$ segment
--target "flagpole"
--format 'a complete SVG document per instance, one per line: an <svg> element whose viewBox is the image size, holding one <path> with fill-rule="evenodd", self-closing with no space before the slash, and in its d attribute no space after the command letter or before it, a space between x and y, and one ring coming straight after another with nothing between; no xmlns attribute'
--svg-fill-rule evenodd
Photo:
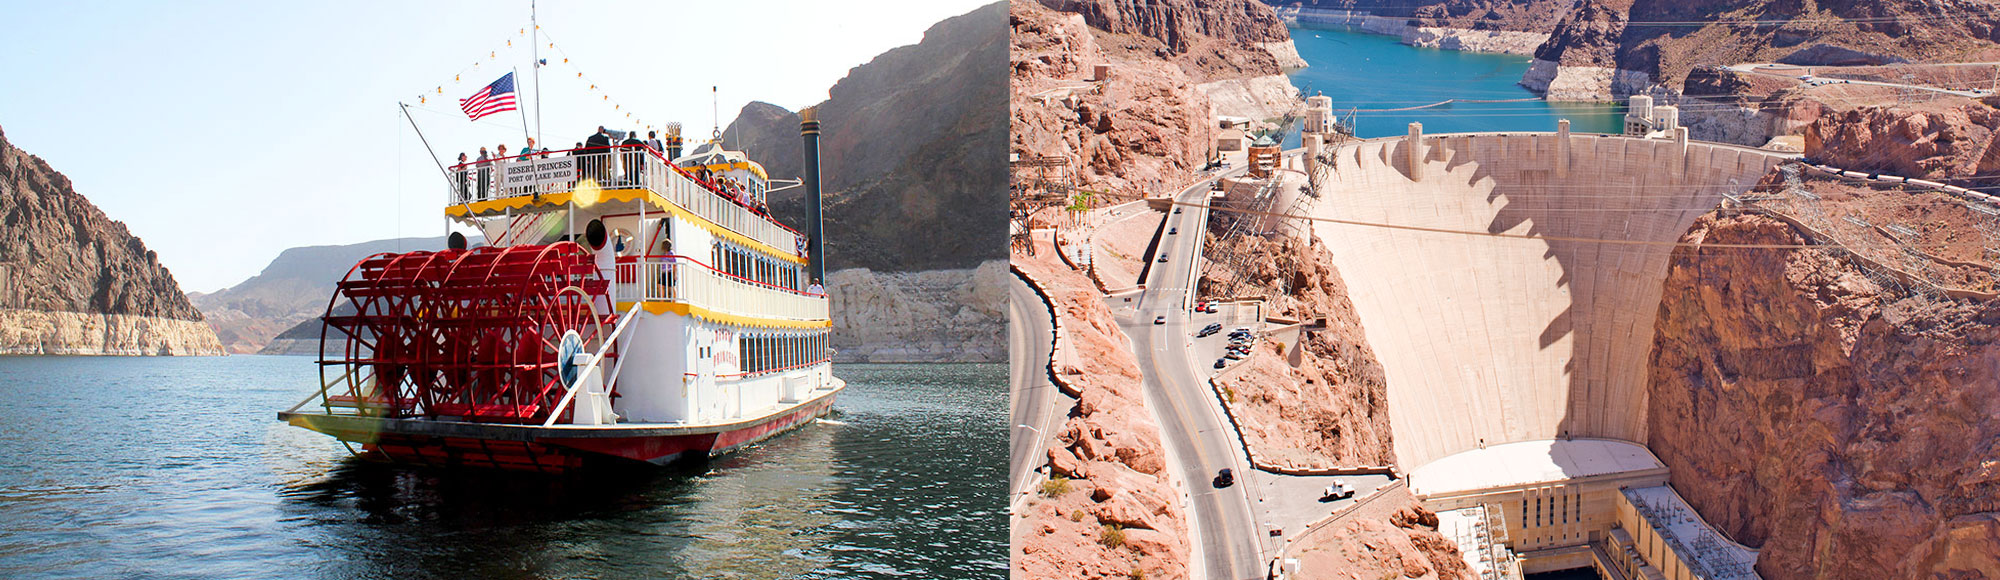
<svg viewBox="0 0 2000 580"><path fill-rule="evenodd" d="M517 112L520 113L523 125L524 138L531 138L530 133L525 115L525 110L518 107L516 107ZM518 69L516 68L511 72L517 80L518 78ZM501 156L506 156L506 152L500 152Z"/></svg>
<svg viewBox="0 0 2000 580"><path fill-rule="evenodd" d="M537 113L535 125L535 130L537 141L543 141L541 132L542 124L540 95L539 88L539 69L543 66L538 54L540 41L538 21L536 13L536 2L531 0L531 30L533 34L531 38L531 56L534 69L535 107Z"/></svg>

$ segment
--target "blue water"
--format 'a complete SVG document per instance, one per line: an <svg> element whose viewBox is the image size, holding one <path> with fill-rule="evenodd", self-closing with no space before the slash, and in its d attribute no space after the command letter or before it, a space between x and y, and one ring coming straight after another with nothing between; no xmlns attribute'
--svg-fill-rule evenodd
<svg viewBox="0 0 2000 580"><path fill-rule="evenodd" d="M1426 133L1490 131L1554 131L1557 119L1570 119L1572 132L1621 132L1623 109L1613 104L1559 104L1542 101L1499 103L1455 103L1442 107L1412 111L1370 112L1365 110L1413 107L1452 99L1501 100L1531 98L1537 96L1517 83L1531 62L1527 56L1474 53L1413 47L1401 44L1397 37L1363 32L1354 27L1292 27L1291 33L1299 53L1311 66L1291 74L1292 83L1308 95L1322 93L1332 98L1335 110L1344 116L1349 109L1358 109L1356 135L1364 138L1406 134L1409 122L1422 122Z"/></svg>
<svg viewBox="0 0 2000 580"><path fill-rule="evenodd" d="M608 481L491 472L399 468L355 461L333 439L277 422L274 414L306 397L316 379L310 358L233 356L224 358L0 358L0 578L79 577L214 578L1002 578L1007 566L1005 505L1005 365L841 365L835 372L849 381L832 419L701 466L643 472Z"/></svg>

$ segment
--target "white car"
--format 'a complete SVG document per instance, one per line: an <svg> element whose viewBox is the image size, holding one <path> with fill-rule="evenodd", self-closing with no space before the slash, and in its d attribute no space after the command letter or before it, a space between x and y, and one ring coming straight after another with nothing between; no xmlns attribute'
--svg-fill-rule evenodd
<svg viewBox="0 0 2000 580"><path fill-rule="evenodd" d="M1162 315L1158 315L1154 320L1154 324L1158 325L1162 325L1166 323L1166 316Z"/></svg>
<svg viewBox="0 0 2000 580"><path fill-rule="evenodd" d="M1331 486L1326 487L1321 497L1321 502L1352 498L1356 492L1346 481L1336 479Z"/></svg>

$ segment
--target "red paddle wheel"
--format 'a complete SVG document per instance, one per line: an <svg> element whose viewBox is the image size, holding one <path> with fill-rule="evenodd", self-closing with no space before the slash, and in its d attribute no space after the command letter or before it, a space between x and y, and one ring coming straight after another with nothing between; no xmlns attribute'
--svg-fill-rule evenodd
<svg viewBox="0 0 2000 580"><path fill-rule="evenodd" d="M566 393L564 366L570 352L596 353L614 320L606 282L587 253L575 243L371 255L358 263L339 284L324 317L321 363L329 407L352 407L358 414L387 417L448 417L477 422L538 423L545 421Z"/></svg>

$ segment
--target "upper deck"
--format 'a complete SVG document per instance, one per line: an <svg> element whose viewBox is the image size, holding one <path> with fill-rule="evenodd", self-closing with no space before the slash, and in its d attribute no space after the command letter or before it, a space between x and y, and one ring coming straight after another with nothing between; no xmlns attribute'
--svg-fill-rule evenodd
<svg viewBox="0 0 2000 580"><path fill-rule="evenodd" d="M704 180L666 159L660 152L642 145L572 149L455 165L450 168L454 188L448 192L446 215L462 219L556 210L571 206L589 207L601 204L647 205L743 238L774 254L803 261L805 236L779 223L764 210L752 205L750 192L737 190L725 182Z"/></svg>

